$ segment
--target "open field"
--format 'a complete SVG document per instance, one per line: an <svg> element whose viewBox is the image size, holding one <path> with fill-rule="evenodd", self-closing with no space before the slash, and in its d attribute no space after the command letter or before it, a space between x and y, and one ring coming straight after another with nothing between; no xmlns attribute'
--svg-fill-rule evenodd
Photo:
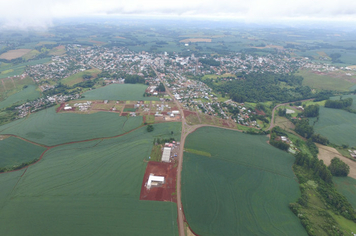
<svg viewBox="0 0 356 236"><path fill-rule="evenodd" d="M307 235L298 218L288 209L288 204L295 201L301 195L291 167L294 161L294 157L267 144L267 138L263 136L246 135L239 132L209 127L200 128L186 138L185 148L208 153L211 157L185 152L184 157L182 176L182 200L186 219L192 230L199 235Z"/></svg>
<svg viewBox="0 0 356 236"><path fill-rule="evenodd" d="M22 56L23 59L28 60L33 58L39 54L41 53L39 51L34 49Z"/></svg>
<svg viewBox="0 0 356 236"><path fill-rule="evenodd" d="M333 180L334 183L339 192L343 194L348 200L353 207L356 208L356 179L349 177L334 177Z"/></svg>
<svg viewBox="0 0 356 236"><path fill-rule="evenodd" d="M59 45L61 46L58 46L50 50L49 55L53 55L56 56L61 55L65 53L66 53L65 46L63 45Z"/></svg>
<svg viewBox="0 0 356 236"><path fill-rule="evenodd" d="M205 42L209 43L213 40L210 38L191 38L187 39L181 40L178 42L187 43L191 43L189 42L193 43L200 42Z"/></svg>
<svg viewBox="0 0 356 236"><path fill-rule="evenodd" d="M304 77L303 84L304 86L308 86L312 88L319 89L334 90L345 91L349 91L349 88L355 85L356 82L355 77L352 77L346 76L344 72L332 72L328 73L320 72L315 72L308 70L301 70L295 75L299 75L303 77Z"/></svg>
<svg viewBox="0 0 356 236"><path fill-rule="evenodd" d="M321 134L329 139L331 143L334 143L338 145L346 144L350 146L356 146L356 135L355 137L356 129L356 114L350 113L346 111L338 109L334 109L322 107L320 107L319 114L319 121L315 123L314 127L315 133ZM312 125L317 118L310 118L310 124Z"/></svg>
<svg viewBox="0 0 356 236"><path fill-rule="evenodd" d="M14 137L10 137L0 141L0 148L1 152L0 159L0 168L6 167L7 168L19 165L23 163L29 162L40 157L42 153L46 150L46 148L35 145Z"/></svg>
<svg viewBox="0 0 356 236"><path fill-rule="evenodd" d="M12 95L8 97L3 101L0 102L0 109L4 109L2 108L8 107L19 102L25 102L28 100L33 100L39 97L40 97L40 92L36 90L36 87L37 86L29 84L28 87L19 92Z"/></svg>
<svg viewBox="0 0 356 236"><path fill-rule="evenodd" d="M174 124L157 124L153 132L148 133L144 127L133 132L117 138L65 145L50 149L38 163L24 170L0 175L0 204L1 208L0 217L0 227L2 234L10 236L15 235L37 235L39 230L45 235L150 235L155 236L178 235L177 220L177 205L171 202L139 201L142 181L147 164L144 160L151 150L154 137L160 136L168 138L166 130L171 129L178 134L181 127L179 123ZM180 135L176 135L177 140Z"/></svg>
<svg viewBox="0 0 356 236"><path fill-rule="evenodd" d="M9 60L15 59L23 56L32 50L30 49L17 49L15 50L11 50L0 55L0 59L4 59Z"/></svg>
<svg viewBox="0 0 356 236"><path fill-rule="evenodd" d="M11 134L19 136L35 142L50 146L70 142L82 140L86 140L95 138L108 137L119 135L136 128L140 126L143 122L141 116L126 118L128 117L120 117L119 114L107 112L99 112L91 114L61 113L56 113L55 108L54 107L31 114L28 118L20 119L2 126L0 126L0 134Z"/></svg>
<svg viewBox="0 0 356 236"><path fill-rule="evenodd" d="M14 76L16 75L20 75L23 73L26 66L30 66L33 65L46 63L50 61L52 59L48 58L42 58L44 59L33 60L23 63L21 63L14 65L10 63L8 65L1 68L0 69L0 79L1 79ZM7 73L4 73L5 72Z"/></svg>
<svg viewBox="0 0 356 236"><path fill-rule="evenodd" d="M61 80L62 83L70 86L74 86L73 85L84 81L83 78L84 75L91 75L94 79L100 72L101 74L101 70L97 69L91 69L89 70L88 70L76 73L77 74L72 75Z"/></svg>
<svg viewBox="0 0 356 236"><path fill-rule="evenodd" d="M334 157L338 157L339 158L344 162L349 165L350 169L349 177L356 179L356 162L349 159L343 156L334 148L326 146L319 144L316 143L317 146L319 150L318 157L319 159L323 160L326 165L329 166L331 162L331 161Z"/></svg>
<svg viewBox="0 0 356 236"><path fill-rule="evenodd" d="M86 97L82 99L85 100L126 100L137 101L141 100L150 101L156 101L160 100L156 97L143 97L143 95L147 87L146 85L138 84L111 84L111 85L88 91L82 94Z"/></svg>

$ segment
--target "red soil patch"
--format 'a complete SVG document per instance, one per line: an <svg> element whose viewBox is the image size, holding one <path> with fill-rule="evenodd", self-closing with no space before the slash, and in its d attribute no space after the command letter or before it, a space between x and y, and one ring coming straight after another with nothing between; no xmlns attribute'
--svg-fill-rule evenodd
<svg viewBox="0 0 356 236"><path fill-rule="evenodd" d="M178 107L173 107L172 110L179 110Z"/></svg>
<svg viewBox="0 0 356 236"><path fill-rule="evenodd" d="M230 127L229 123L225 120L223 120L222 125L225 127Z"/></svg>
<svg viewBox="0 0 356 236"><path fill-rule="evenodd" d="M186 117L190 115L194 115L195 117L196 113L191 111L185 110L183 110L184 116Z"/></svg>
<svg viewBox="0 0 356 236"><path fill-rule="evenodd" d="M177 167L174 167L174 163L152 162L148 162L144 176L141 188L140 200L166 201L177 202L176 195L175 193L176 189L176 179ZM148 190L145 186L148 180L150 174L154 174L156 176L165 176L165 183L162 185L157 187L153 186Z"/></svg>
<svg viewBox="0 0 356 236"><path fill-rule="evenodd" d="M121 113L121 116L127 116L129 114L127 113L123 113L125 112Z"/></svg>
<svg viewBox="0 0 356 236"><path fill-rule="evenodd" d="M61 106L57 108L56 111L57 113L63 109L65 105L65 103L63 103L60 105Z"/></svg>
<svg viewBox="0 0 356 236"><path fill-rule="evenodd" d="M167 112L161 112L161 114L166 115L167 115Z"/></svg>
<svg viewBox="0 0 356 236"><path fill-rule="evenodd" d="M255 109L257 110L255 110L258 115L262 115L265 116L266 115L264 111L262 111Z"/></svg>
<svg viewBox="0 0 356 236"><path fill-rule="evenodd" d="M143 116L143 123L146 123L146 116Z"/></svg>

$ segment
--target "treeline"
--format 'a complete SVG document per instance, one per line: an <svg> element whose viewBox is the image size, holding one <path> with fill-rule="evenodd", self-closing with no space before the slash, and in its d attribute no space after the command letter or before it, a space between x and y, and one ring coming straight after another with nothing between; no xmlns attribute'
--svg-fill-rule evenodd
<svg viewBox="0 0 356 236"><path fill-rule="evenodd" d="M328 99L325 103L325 107L330 108L339 109L343 109L351 106L353 102L353 100L352 98L342 99L340 97L340 100L332 100Z"/></svg>
<svg viewBox="0 0 356 236"><path fill-rule="evenodd" d="M63 95L74 94L78 93L82 90L79 88L91 88L97 83L98 79L93 79L95 80L89 80L78 83L73 85L74 86L69 86L65 84L62 84L61 82L57 84L55 88L43 91L43 95L48 96L52 96L58 94L65 94Z"/></svg>
<svg viewBox="0 0 356 236"><path fill-rule="evenodd" d="M22 163L19 165L11 167L5 168L7 167L4 167L0 168L0 173L16 170L18 170L22 168L30 165L38 161L38 159L34 159L34 160L27 162Z"/></svg>
<svg viewBox="0 0 356 236"><path fill-rule="evenodd" d="M285 74L263 73L251 73L240 79L236 79L232 81L228 81L224 83L217 85L210 79L203 81L210 87L222 94L228 94L233 101L242 103L243 102L258 102L271 101L288 102L310 98L315 96L307 86L302 86L303 77L293 75ZM280 85L282 81L293 88L281 88Z"/></svg>
<svg viewBox="0 0 356 236"><path fill-rule="evenodd" d="M310 105L306 107L305 108L303 113L305 117L315 117L319 116L319 105Z"/></svg>
<svg viewBox="0 0 356 236"><path fill-rule="evenodd" d="M141 84L145 84L145 80L144 77L142 77L138 75L128 75L128 73L125 77L125 83L130 84L135 84L139 83Z"/></svg>
<svg viewBox="0 0 356 236"><path fill-rule="evenodd" d="M214 58L206 59L200 58L199 61L200 62L203 64L210 66L220 66L220 62L213 59Z"/></svg>

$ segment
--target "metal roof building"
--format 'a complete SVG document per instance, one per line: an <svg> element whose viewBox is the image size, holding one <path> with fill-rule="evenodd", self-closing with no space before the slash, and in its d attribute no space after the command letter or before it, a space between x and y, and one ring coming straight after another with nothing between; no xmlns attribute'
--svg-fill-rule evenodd
<svg viewBox="0 0 356 236"><path fill-rule="evenodd" d="M170 160L171 148L167 147L164 147L164 148L161 160L163 162L170 162Z"/></svg>
<svg viewBox="0 0 356 236"><path fill-rule="evenodd" d="M163 184L164 182L164 177L162 176L155 176L152 174L150 174L147 184L147 188L150 189L152 185Z"/></svg>

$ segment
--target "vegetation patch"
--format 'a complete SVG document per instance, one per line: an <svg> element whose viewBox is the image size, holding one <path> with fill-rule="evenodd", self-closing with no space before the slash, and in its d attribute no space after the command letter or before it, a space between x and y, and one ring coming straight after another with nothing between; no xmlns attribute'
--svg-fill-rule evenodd
<svg viewBox="0 0 356 236"><path fill-rule="evenodd" d="M206 127L198 129L186 138L185 149L201 150L211 154L212 158L185 151L182 174L182 200L186 219L192 230L199 235L307 235L297 218L288 208L288 204L298 198L300 193L291 168L294 158L290 155L267 144L266 136L244 134L240 132L210 127Z"/></svg>
<svg viewBox="0 0 356 236"><path fill-rule="evenodd" d="M138 127L142 124L142 117L122 117L115 113L103 112L99 112L91 114L61 113L56 113L55 108L53 107L48 109L32 114L26 119L20 119L2 126L0 126L0 134L13 134L28 139L32 141L50 146L69 142L92 139L95 138L110 137L122 134Z"/></svg>
<svg viewBox="0 0 356 236"><path fill-rule="evenodd" d="M178 134L181 127L178 122L170 125L162 124L156 125L155 131L147 133L144 127L121 137L110 139L71 144L53 148L46 153L41 161L29 167L26 172L22 171L0 174L0 205L4 207L0 214L0 227L8 235L36 235L39 229L44 229L48 235L100 235L104 233L110 235L140 235L157 236L178 235L177 220L177 204L170 202L144 201L139 200L141 185L147 164L144 160L149 154L152 148L152 140L157 136L166 137L166 129L172 130ZM179 138L179 134L174 137Z"/></svg>
<svg viewBox="0 0 356 236"><path fill-rule="evenodd" d="M309 118L309 124L313 125L315 132L329 139L330 142L339 145L347 145L351 147L356 145L356 135L355 137L356 129L356 115L343 110L332 109L323 107L320 107L320 112L319 118Z"/></svg>
<svg viewBox="0 0 356 236"><path fill-rule="evenodd" d="M10 137L0 141L0 148L1 152L0 161L0 172L15 169L19 167L23 164L28 163L40 158L41 154L47 149L30 143L14 137Z"/></svg>
<svg viewBox="0 0 356 236"><path fill-rule="evenodd" d="M0 109L1 109L12 106L12 105L20 102L24 102L23 103L29 100L34 100L40 97L40 93L35 85L28 85L21 91L10 96L3 101L0 102Z"/></svg>
<svg viewBox="0 0 356 236"><path fill-rule="evenodd" d="M211 154L209 152L198 150L186 148L185 147L184 151L189 153L196 154L202 156L211 157Z"/></svg>
<svg viewBox="0 0 356 236"><path fill-rule="evenodd" d="M144 94L147 87L146 85L138 84L112 84L107 86L85 92L83 95L84 96L83 100L124 100L139 101L143 100L150 101L154 100L156 101L160 100L156 97L144 97L143 94Z"/></svg>
<svg viewBox="0 0 356 236"><path fill-rule="evenodd" d="M101 70L97 69L92 69L88 70L76 73L77 74L72 75L61 80L62 83L67 85L69 86L73 86L73 85L84 81L84 76L90 76L89 79L94 78L100 73L101 73Z"/></svg>

